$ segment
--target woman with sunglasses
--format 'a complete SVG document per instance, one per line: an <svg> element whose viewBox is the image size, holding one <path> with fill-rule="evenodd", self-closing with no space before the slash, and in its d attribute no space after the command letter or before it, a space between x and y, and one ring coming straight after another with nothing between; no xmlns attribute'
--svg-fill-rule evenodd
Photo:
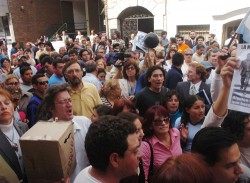
<svg viewBox="0 0 250 183"><path fill-rule="evenodd" d="M145 179L150 183L150 179L157 168L159 168L169 157L176 156L182 154L182 151L180 143L180 133L178 129L172 127L170 117L168 112L164 106L158 105L154 105L147 110L144 116L143 125L144 136L144 140L141 145L140 149L143 153L142 159L145 176Z"/></svg>
<svg viewBox="0 0 250 183"><path fill-rule="evenodd" d="M122 69L120 68L118 73L122 71L123 72L119 74L123 76L123 78L118 80L122 91L121 92L121 96L128 99L132 100L134 98L136 86L137 80L139 76L139 68L135 61L128 61L126 62L125 62L123 67Z"/></svg>

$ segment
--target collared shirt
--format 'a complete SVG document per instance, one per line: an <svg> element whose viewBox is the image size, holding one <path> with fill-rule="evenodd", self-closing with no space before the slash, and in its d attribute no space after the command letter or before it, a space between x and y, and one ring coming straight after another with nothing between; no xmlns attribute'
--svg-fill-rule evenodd
<svg viewBox="0 0 250 183"><path fill-rule="evenodd" d="M72 120L74 129L74 136L76 159L76 166L70 178L71 182L73 182L75 178L79 173L82 170L89 165L89 163L86 152L85 147L85 140L86 134L91 123L91 122L87 117L83 116L74 116Z"/></svg>
<svg viewBox="0 0 250 183"><path fill-rule="evenodd" d="M73 114L79 116L85 116L89 118L91 118L91 117L93 113L93 107L94 107L99 104L102 104L99 94L96 88L93 84L85 82L83 82L83 86L81 90L80 91L76 91L72 90L70 93L72 100L73 110Z"/></svg>
<svg viewBox="0 0 250 183"><path fill-rule="evenodd" d="M190 84L190 92L191 90L193 85L194 85L197 93L199 92L199 89L202 81L199 81L199 82L195 84L191 83Z"/></svg>
<svg viewBox="0 0 250 183"><path fill-rule="evenodd" d="M82 78L82 82L83 81L94 84L96 87L99 92L102 86L101 82L100 81L94 74L90 73L86 73L86 75Z"/></svg>
<svg viewBox="0 0 250 183"><path fill-rule="evenodd" d="M154 157L154 161L153 166L154 164L154 170L155 168L159 168L159 166L163 164L164 161L170 157L175 156L182 154L182 151L180 143L180 133L178 129L174 128L173 128L168 132L170 132L171 144L170 148L168 148L155 136L151 137L148 141L151 143L153 150ZM140 149L143 153L143 154L142 158L144 171L146 179L147 179L148 175L149 168L150 164L151 156L150 148L147 142L142 142Z"/></svg>

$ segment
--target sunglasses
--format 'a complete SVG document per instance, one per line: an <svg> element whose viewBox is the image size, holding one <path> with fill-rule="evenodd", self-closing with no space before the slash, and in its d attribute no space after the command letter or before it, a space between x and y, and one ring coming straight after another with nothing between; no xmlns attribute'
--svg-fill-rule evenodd
<svg viewBox="0 0 250 183"><path fill-rule="evenodd" d="M157 119L153 121L153 124L156 126L160 126L164 123L162 122L169 123L170 122L170 118L168 117L161 119Z"/></svg>
<svg viewBox="0 0 250 183"><path fill-rule="evenodd" d="M187 56L192 56L194 54L184 54Z"/></svg>
<svg viewBox="0 0 250 183"><path fill-rule="evenodd" d="M43 81L41 82L37 82L38 85L43 85L48 84L48 81Z"/></svg>

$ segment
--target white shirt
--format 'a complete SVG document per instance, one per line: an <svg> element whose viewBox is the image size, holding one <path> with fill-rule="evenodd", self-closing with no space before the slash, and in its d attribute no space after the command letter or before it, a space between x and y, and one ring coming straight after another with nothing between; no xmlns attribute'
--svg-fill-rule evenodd
<svg viewBox="0 0 250 183"><path fill-rule="evenodd" d="M70 178L70 181L73 182L75 178L78 174L81 171L86 167L90 164L89 163L86 152L85 147L85 140L86 134L91 123L90 119L84 116L74 116L72 120L74 124L74 140L75 144L76 160L76 166Z"/></svg>
<svg viewBox="0 0 250 183"><path fill-rule="evenodd" d="M74 182L75 183L102 183L96 179L95 178L91 176L89 172L92 167L93 166L89 166L87 167L78 174Z"/></svg>
<svg viewBox="0 0 250 183"><path fill-rule="evenodd" d="M188 67L189 67L185 60L184 61L184 62L181 68L183 75L183 81L187 81L187 79Z"/></svg>
<svg viewBox="0 0 250 183"><path fill-rule="evenodd" d="M190 92L192 87L194 84L196 91L196 95L199 91L200 85L201 85L201 81L195 84L191 83L190 86Z"/></svg>

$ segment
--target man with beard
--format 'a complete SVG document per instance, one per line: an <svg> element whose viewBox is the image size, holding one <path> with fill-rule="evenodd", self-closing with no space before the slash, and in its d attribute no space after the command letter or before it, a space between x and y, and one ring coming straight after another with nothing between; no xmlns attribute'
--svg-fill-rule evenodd
<svg viewBox="0 0 250 183"><path fill-rule="evenodd" d="M52 64L54 68L54 74L50 77L48 82L49 86L51 86L55 84L59 84L64 83L66 82L62 71L65 64L64 60L63 60L59 58L59 59L54 60L52 63Z"/></svg>
<svg viewBox="0 0 250 183"><path fill-rule="evenodd" d="M83 71L80 65L77 61L71 61L66 63L63 69L63 73L65 78L69 84L71 88L71 92L70 93L72 100L73 107L73 111L74 115L80 115L87 116L89 119L92 115L94 106L99 105L97 104L102 104L99 94L96 88L93 84L85 82L82 81Z"/></svg>

